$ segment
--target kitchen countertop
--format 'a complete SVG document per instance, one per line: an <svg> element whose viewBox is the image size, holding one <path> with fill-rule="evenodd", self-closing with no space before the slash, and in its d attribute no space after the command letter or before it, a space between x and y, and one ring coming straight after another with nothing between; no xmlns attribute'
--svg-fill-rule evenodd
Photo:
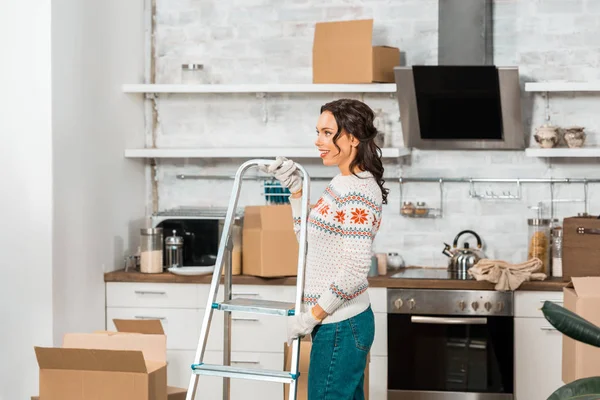
<svg viewBox="0 0 600 400"><path fill-rule="evenodd" d="M410 267L403 270L407 272L417 272L412 276L418 276L420 272L438 272L433 274L425 274L425 277L391 277L397 272L391 272L387 275L368 278L370 287L390 288L453 289L494 290L494 284L484 281L453 279L443 278L446 269ZM159 274L143 274L137 271L129 271L119 270L104 274L104 282L132 282L155 283L180 283L209 284L212 278L212 274L197 276L181 276L166 272ZM296 285L296 277L266 278L244 275L232 276L232 284L263 285ZM524 282L517 290L538 291L561 291L568 283L559 278L550 277L543 281Z"/></svg>

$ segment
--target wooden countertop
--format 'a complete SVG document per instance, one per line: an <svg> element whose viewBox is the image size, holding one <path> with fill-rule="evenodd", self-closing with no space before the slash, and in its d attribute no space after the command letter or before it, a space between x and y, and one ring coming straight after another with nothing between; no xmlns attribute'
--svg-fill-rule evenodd
<svg viewBox="0 0 600 400"><path fill-rule="evenodd" d="M494 284L484 281L444 279L391 278L392 273L385 276L369 277L370 287L393 288L452 289L494 290ZM126 272L121 270L104 274L104 282L133 282L156 283L179 283L210 284L213 275L189 276L181 276L166 272L159 274L143 274L137 271ZM296 285L296 277L266 278L244 275L232 276L232 284L263 285ZM538 291L561 291L568 283L559 278L551 277L543 281L524 282L517 290Z"/></svg>

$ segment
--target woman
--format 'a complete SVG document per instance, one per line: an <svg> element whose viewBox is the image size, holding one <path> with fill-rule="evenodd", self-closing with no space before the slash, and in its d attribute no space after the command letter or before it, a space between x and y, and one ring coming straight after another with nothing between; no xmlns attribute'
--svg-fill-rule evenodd
<svg viewBox="0 0 600 400"><path fill-rule="evenodd" d="M288 341L311 333L312 345L308 378L308 400L341 400L364 399L363 389L364 371L374 336L374 317L367 292L372 253L372 242L379 228L382 212L382 204L387 203L387 189L383 187L383 168L380 151L374 141L377 131L373 124L374 113L368 106L358 100L342 99L323 105L317 124L317 139L315 143L325 166L337 166L339 171L310 212L308 222L308 245L302 310L288 322ZM279 157L272 164L261 169L271 174L290 190L295 233L299 234L302 203L302 178L293 161Z"/></svg>

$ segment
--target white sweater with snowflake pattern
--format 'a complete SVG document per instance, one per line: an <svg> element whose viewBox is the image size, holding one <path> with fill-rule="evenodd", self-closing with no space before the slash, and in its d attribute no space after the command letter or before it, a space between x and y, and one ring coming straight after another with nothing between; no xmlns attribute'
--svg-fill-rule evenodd
<svg viewBox="0 0 600 400"><path fill-rule="evenodd" d="M318 201L312 208L309 214L307 232L308 242L306 264L304 293L302 305L303 313L318 303L328 315L322 323L330 323L342 321L358 314L368 308L370 301L367 291L368 285L367 277L371 266L372 243L379 229L382 212L382 196L380 188L371 173L365 171L357 174L359 176L338 174L330 183ZM301 216L302 200L290 198L294 220L294 230L299 237Z"/></svg>

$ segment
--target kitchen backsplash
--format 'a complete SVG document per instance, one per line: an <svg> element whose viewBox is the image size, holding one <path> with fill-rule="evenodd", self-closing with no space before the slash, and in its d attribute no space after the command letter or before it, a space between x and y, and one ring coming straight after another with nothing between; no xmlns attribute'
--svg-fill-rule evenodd
<svg viewBox="0 0 600 400"><path fill-rule="evenodd" d="M404 52L407 64L435 64L437 60L437 0L368 1L334 2L328 7L315 0L295 1L254 0L237 2L239 6L231 7L231 2L187 0L175 1L158 0L157 11L157 83L180 83L181 63L205 63L208 83L311 83L311 53L314 21L371 18L375 20L374 43L396 46ZM321 104L347 94L269 94L264 98L251 94L161 95L158 102L160 121L156 143L160 147L311 147L315 138L314 127ZM386 183L391 192L375 247L377 252L399 251L409 265L446 265L447 259L442 253L443 242L450 243L459 231L472 228L482 236L487 256L515 262L523 261L527 254L527 219L536 213L527 207L550 199L549 184L523 184L523 198L517 201L483 201L469 198L469 185L464 183L444 183L444 216L438 219L411 219L400 216L399 183L395 178ZM564 2L528 0L497 0L495 4L494 64L499 65L518 65L523 81L570 80L600 80L600 7L586 0ZM513 178L600 178L600 169L595 159L567 159L552 161L527 157L520 151L455 152L415 150L399 162L386 160L386 176ZM226 206L233 181L180 180L177 174L232 174L240 165L240 160L209 160L165 161L158 164L159 209L191 205ZM581 125L586 127L589 145L600 144L600 96L594 93L558 94L551 92L548 103L541 94L523 92L522 97L526 133L544 123L548 112L551 123L562 126ZM387 94L350 95L385 113L394 146L402 146L402 135L396 98ZM403 186L405 200L426 202L435 208L439 206L438 183L409 183ZM264 204L260 182L245 182L239 205ZM555 185L555 198L583 199L583 185ZM583 203L555 203L555 216L561 218L583 212ZM300 160L314 176L332 176L338 171L320 166L320 159ZM600 184L589 184L589 212L599 214ZM477 185L477 191L516 192L515 185ZM312 188L312 201L316 200L328 182L315 181Z"/></svg>

